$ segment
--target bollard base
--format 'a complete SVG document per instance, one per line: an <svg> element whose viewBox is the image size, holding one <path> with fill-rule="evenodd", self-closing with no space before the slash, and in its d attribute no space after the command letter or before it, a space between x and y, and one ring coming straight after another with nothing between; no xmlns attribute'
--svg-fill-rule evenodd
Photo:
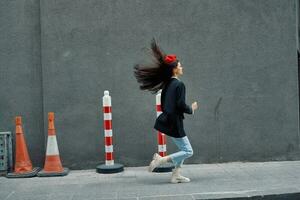
<svg viewBox="0 0 300 200"><path fill-rule="evenodd" d="M47 177L60 176L64 176L68 175L68 174L70 170L67 168L62 168L65 169L61 172L47 172L43 170L38 173L37 176L40 177Z"/></svg>
<svg viewBox="0 0 300 200"><path fill-rule="evenodd" d="M32 171L24 173L8 173L6 174L6 178L30 178L36 176L41 169L38 167L34 167Z"/></svg>
<svg viewBox="0 0 300 200"><path fill-rule="evenodd" d="M173 163L168 163L164 164L154 169L153 172L160 173L171 172L175 167Z"/></svg>
<svg viewBox="0 0 300 200"><path fill-rule="evenodd" d="M106 164L98 165L96 168L96 172L98 173L107 174L114 173L118 173L124 171L124 166L121 164L116 163L113 165L104 165Z"/></svg>

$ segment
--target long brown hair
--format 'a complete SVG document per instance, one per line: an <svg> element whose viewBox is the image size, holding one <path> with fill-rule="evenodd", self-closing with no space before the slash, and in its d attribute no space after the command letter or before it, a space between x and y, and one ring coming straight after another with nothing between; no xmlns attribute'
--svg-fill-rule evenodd
<svg viewBox="0 0 300 200"><path fill-rule="evenodd" d="M160 48L157 43L155 39L152 39L151 44L151 48L153 59L154 57L153 63L149 64L138 64L134 66L134 76L136 77L137 81L137 82L141 85L139 86L141 90L147 90L153 92L151 93L156 93L165 86L168 81L169 81L173 74L173 68L177 66L172 66L164 62L164 58L166 55Z"/></svg>

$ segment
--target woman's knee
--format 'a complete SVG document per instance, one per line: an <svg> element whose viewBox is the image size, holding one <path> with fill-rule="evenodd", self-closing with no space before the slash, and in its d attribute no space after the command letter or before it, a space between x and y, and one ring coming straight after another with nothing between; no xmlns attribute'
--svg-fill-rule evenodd
<svg viewBox="0 0 300 200"><path fill-rule="evenodd" d="M186 152L186 156L189 157L193 156L193 149L188 149L190 150L184 151Z"/></svg>

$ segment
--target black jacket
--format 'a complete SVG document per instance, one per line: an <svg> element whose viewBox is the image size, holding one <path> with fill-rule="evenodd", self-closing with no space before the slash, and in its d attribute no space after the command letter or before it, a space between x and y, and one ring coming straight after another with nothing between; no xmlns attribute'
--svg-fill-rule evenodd
<svg viewBox="0 0 300 200"><path fill-rule="evenodd" d="M155 129L172 137L179 138L186 136L184 129L183 122L184 117L183 113L192 114L192 108L185 103L185 87L184 83L179 80L175 78L171 78L169 82L165 86L162 91L161 100L162 114L156 119L154 127Z"/></svg>

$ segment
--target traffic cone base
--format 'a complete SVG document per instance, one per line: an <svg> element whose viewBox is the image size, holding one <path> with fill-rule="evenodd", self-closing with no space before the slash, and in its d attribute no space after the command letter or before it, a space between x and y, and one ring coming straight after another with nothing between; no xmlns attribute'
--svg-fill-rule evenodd
<svg viewBox="0 0 300 200"><path fill-rule="evenodd" d="M42 168L36 167L34 168L30 171L19 173L9 173L5 176L8 178L28 178L36 176L41 169Z"/></svg>
<svg viewBox="0 0 300 200"><path fill-rule="evenodd" d="M114 173L118 173L124 171L124 166L121 164L115 163L112 165L104 165L106 164L98 165L96 168L96 172L98 173L107 174Z"/></svg>
<svg viewBox="0 0 300 200"><path fill-rule="evenodd" d="M42 170L39 172L38 172L37 176L40 177L47 177L60 176L64 176L68 175L68 174L70 170L67 168L63 168L63 171L59 172L51 172L43 170Z"/></svg>

